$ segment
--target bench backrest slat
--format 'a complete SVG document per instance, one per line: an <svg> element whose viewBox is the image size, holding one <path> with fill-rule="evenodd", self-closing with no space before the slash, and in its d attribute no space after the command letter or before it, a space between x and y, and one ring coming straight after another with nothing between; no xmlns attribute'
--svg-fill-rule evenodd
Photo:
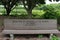
<svg viewBox="0 0 60 40"><path fill-rule="evenodd" d="M4 22L5 30L48 30L57 29L57 20L53 19L4 19Z"/></svg>

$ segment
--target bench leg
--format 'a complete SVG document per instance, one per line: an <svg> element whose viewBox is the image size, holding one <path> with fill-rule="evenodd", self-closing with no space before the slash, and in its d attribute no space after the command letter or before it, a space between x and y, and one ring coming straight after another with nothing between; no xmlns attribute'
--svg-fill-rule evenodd
<svg viewBox="0 0 60 40"><path fill-rule="evenodd" d="M49 36L50 40L51 40L51 39L53 35L54 34L50 34L50 38Z"/></svg>
<svg viewBox="0 0 60 40"><path fill-rule="evenodd" d="M4 38L4 36L1 32L0 34L0 40L3 40Z"/></svg>
<svg viewBox="0 0 60 40"><path fill-rule="evenodd" d="M12 34L10 34L10 40L14 40L14 35Z"/></svg>

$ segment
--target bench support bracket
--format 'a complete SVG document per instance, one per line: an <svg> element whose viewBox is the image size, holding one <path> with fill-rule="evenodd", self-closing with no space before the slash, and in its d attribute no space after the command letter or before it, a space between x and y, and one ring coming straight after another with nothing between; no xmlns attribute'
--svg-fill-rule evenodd
<svg viewBox="0 0 60 40"><path fill-rule="evenodd" d="M14 40L14 35L12 34L10 34L10 40Z"/></svg>
<svg viewBox="0 0 60 40"><path fill-rule="evenodd" d="M50 40L51 40L51 39L53 35L54 34L50 34Z"/></svg>

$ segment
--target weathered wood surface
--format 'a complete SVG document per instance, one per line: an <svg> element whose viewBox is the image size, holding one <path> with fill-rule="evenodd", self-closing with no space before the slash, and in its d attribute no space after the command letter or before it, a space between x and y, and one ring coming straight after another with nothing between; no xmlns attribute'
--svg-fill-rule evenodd
<svg viewBox="0 0 60 40"><path fill-rule="evenodd" d="M6 34L52 34L59 33L59 31L57 30L5 30L1 33Z"/></svg>
<svg viewBox="0 0 60 40"><path fill-rule="evenodd" d="M4 26L5 28L3 29L8 30L48 30L57 29L57 21L54 19L4 19Z"/></svg>
<svg viewBox="0 0 60 40"><path fill-rule="evenodd" d="M57 20L53 19L4 19L4 29L2 33L5 34L48 34L59 33L59 31L57 29Z"/></svg>

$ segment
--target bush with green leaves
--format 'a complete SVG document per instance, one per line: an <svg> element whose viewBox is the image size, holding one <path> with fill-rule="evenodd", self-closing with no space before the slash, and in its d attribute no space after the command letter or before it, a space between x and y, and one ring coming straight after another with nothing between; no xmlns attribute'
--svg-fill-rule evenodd
<svg viewBox="0 0 60 40"><path fill-rule="evenodd" d="M57 19L60 15L60 4L52 4L48 5L42 5L44 6L40 7L40 10L44 10L45 11L45 15L44 13L43 18L48 19Z"/></svg>
<svg viewBox="0 0 60 40"><path fill-rule="evenodd" d="M40 10L44 10L45 12L42 17L44 18L42 19L57 19L57 22L60 26L60 4L52 4L48 5L42 5L44 6L40 7Z"/></svg>
<svg viewBox="0 0 60 40"><path fill-rule="evenodd" d="M51 40L60 40L60 38L54 35L51 37Z"/></svg>
<svg viewBox="0 0 60 40"><path fill-rule="evenodd" d="M33 10L32 13L32 18L39 18L39 19L43 17L41 16L45 13L44 12L43 10Z"/></svg>
<svg viewBox="0 0 60 40"><path fill-rule="evenodd" d="M41 33L40 35L39 33L38 38L43 38L44 37Z"/></svg>

